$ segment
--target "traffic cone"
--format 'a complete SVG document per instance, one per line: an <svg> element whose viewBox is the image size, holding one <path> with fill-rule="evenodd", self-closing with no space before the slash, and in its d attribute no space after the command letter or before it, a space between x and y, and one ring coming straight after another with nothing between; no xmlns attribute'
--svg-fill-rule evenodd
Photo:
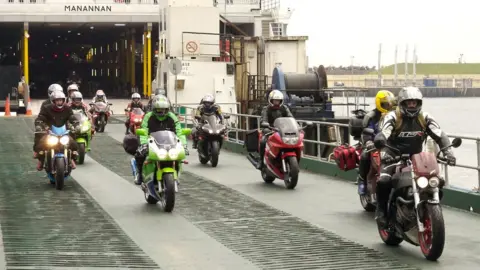
<svg viewBox="0 0 480 270"><path fill-rule="evenodd" d="M32 116L31 101L30 97L29 96L26 110L26 115L28 116Z"/></svg>
<svg viewBox="0 0 480 270"><path fill-rule="evenodd" d="M5 103L5 112L4 116L11 116L10 105L10 95L8 95Z"/></svg>

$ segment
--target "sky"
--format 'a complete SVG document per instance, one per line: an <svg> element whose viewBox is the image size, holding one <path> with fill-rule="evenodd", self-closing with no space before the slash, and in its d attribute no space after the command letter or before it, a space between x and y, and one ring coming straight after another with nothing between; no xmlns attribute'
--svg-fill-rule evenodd
<svg viewBox="0 0 480 270"><path fill-rule="evenodd" d="M480 62L480 17L479 13L480 3L470 0L457 0L453 1L441 0L404 0L400 1L376 0L281 0L281 7L292 7L294 11L287 29L287 34L291 36L305 35L310 37L307 43L307 55L309 59L309 66L316 66L321 65L349 66L353 55L354 65L377 66L379 44L382 43L382 66L394 64L395 46L398 45L398 62L405 62L405 50L407 43L409 47L409 62L413 60L413 46L417 47L417 58L419 63L457 63L461 53L466 63Z"/></svg>

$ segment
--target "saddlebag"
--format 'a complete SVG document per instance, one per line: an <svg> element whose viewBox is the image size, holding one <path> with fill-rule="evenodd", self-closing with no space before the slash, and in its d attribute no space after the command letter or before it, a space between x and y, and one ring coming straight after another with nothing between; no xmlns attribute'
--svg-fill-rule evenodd
<svg viewBox="0 0 480 270"><path fill-rule="evenodd" d="M341 145L334 148L333 153L333 158L335 161L339 169L344 171L348 171L356 168L358 161L359 161L359 157L356 151L356 148L347 144L343 145Z"/></svg>
<svg viewBox="0 0 480 270"><path fill-rule="evenodd" d="M244 146L247 150L249 152L258 152L259 144L259 134L257 129L254 130L246 131L246 137Z"/></svg>
<svg viewBox="0 0 480 270"><path fill-rule="evenodd" d="M359 109L351 112L355 115L349 119L349 128L350 134L356 141L360 140L363 130L363 120L366 114L366 111Z"/></svg>
<svg viewBox="0 0 480 270"><path fill-rule="evenodd" d="M139 140L137 136L133 134L129 134L125 136L123 140L123 147L126 153L133 155L135 154L140 144Z"/></svg>

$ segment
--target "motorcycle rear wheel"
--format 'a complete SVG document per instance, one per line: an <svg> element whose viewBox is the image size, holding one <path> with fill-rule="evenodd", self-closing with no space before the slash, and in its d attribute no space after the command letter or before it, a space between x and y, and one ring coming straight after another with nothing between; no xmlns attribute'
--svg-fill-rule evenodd
<svg viewBox="0 0 480 270"><path fill-rule="evenodd" d="M440 205L433 205L427 204L424 210L424 217L423 221L425 229L425 231L421 233L419 232L418 238L421 250L426 259L431 261L435 261L442 255L445 243L445 227L443 215L442 210Z"/></svg>
<svg viewBox="0 0 480 270"><path fill-rule="evenodd" d="M376 210L376 206L370 202L369 196L370 196L369 194L365 194L363 195L359 195L360 201L361 204L365 211L370 212L374 212Z"/></svg>
<svg viewBox="0 0 480 270"><path fill-rule="evenodd" d="M66 168L65 163L63 158L56 158L55 161L55 172L56 170L55 177L55 186L57 190L62 190L64 187L65 172Z"/></svg>
<svg viewBox="0 0 480 270"><path fill-rule="evenodd" d="M294 189L296 186L298 182L299 172L299 166L297 158L293 156L286 158L286 161L289 167L290 171L289 179L284 181L287 189Z"/></svg>

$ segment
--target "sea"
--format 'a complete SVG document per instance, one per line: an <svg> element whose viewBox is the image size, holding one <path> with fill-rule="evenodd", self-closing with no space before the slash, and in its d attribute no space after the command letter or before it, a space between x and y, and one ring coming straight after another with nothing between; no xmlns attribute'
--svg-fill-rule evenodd
<svg viewBox="0 0 480 270"><path fill-rule="evenodd" d="M453 150L457 160L457 164L479 167L480 141L480 98L470 97L471 98L461 97L456 98L424 98L423 103L423 111L427 112L438 122L440 126L447 134L452 136L451 140L456 136L469 136L479 138L478 145L475 140L468 140L464 139L460 147ZM454 167L448 167L448 173L449 185L470 190L478 189L480 181L480 173L476 170ZM354 110L354 107L338 106L333 106L337 116L346 116L348 111ZM374 98L366 98L366 104L371 104L366 110L370 110L374 108ZM346 102L346 99L340 97L338 98L333 98L333 104ZM362 96L361 103L364 103ZM353 98L348 101L353 102Z"/></svg>

